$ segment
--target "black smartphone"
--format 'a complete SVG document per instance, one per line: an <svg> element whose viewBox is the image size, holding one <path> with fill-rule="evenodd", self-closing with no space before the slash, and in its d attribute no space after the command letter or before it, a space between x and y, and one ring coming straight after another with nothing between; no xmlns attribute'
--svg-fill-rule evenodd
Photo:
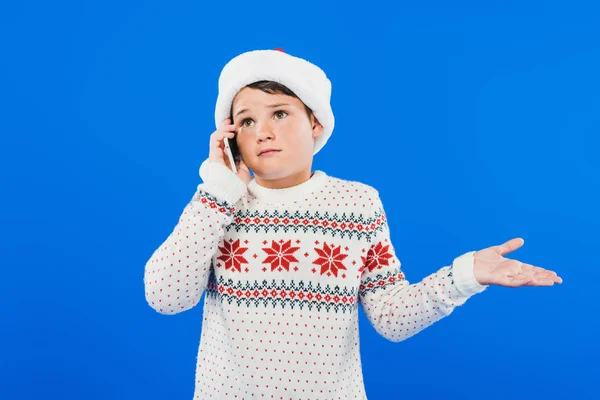
<svg viewBox="0 0 600 400"><path fill-rule="evenodd" d="M237 142L237 131L233 139L226 138L225 143L225 150L229 159L231 165L232 163L232 168L235 173L237 173L236 162L241 161L241 154L238 147ZM230 120L233 125L233 118L234 117L230 116Z"/></svg>

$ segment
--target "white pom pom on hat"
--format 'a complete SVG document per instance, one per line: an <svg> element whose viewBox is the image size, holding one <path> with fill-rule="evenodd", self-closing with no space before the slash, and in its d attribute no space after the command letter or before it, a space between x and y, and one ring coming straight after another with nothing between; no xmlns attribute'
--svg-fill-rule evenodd
<svg viewBox="0 0 600 400"><path fill-rule="evenodd" d="M243 53L230 60L224 67L221 72L218 83L218 96L215 111L215 122L217 129L229 115L233 100L239 91L246 86L255 82L264 80L277 82L292 90L304 104L310 108L324 128L322 134L315 139L313 155L321 150L333 132L334 124L334 117L330 103L331 95L331 83L322 69L306 60L286 53L281 48L272 50L256 50Z"/></svg>

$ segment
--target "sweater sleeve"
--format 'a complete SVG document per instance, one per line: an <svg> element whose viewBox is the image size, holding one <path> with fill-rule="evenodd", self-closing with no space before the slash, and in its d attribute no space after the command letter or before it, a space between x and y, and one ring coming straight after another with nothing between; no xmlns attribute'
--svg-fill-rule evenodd
<svg viewBox="0 0 600 400"><path fill-rule="evenodd" d="M410 284L401 268L401 264L390 241L390 233L384 209L376 190L372 198L373 204L370 214L369 226L375 227L371 232L367 254L363 259L361 281L359 289L359 300L368 319L378 333L390 341L397 342L407 339L451 313L456 307L464 304L469 297L488 288L479 284L475 279L473 271L473 252L468 252L455 259L451 265L443 267L418 283Z"/></svg>
<svg viewBox="0 0 600 400"><path fill-rule="evenodd" d="M155 250L145 266L144 281L146 300L151 307L162 314L176 314L192 308L197 304L206 288L212 265L212 259L224 234L225 227L232 222L235 205L246 191L246 184L222 164L212 163L207 166L210 173L205 181L199 185L193 197L185 207L175 227L163 243Z"/></svg>

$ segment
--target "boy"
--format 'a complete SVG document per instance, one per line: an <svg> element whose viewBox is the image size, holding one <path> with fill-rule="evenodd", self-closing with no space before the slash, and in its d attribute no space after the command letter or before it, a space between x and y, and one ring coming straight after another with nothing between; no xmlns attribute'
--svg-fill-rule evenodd
<svg viewBox="0 0 600 400"><path fill-rule="evenodd" d="M477 252L466 253L417 284L408 284L394 251L383 206L376 189L364 184L330 177L322 171L311 171L313 157L325 144L333 131L334 119L330 105L331 83L321 69L309 62L277 50L245 52L231 60L221 72L215 118L218 129L211 135L209 157L200 170L202 181L171 234L146 263L144 282L148 304L160 313L173 314L193 308L206 290L203 325L197 359L195 399L366 399L359 352L358 307L359 302L372 325L383 336L393 342L403 341L444 317L491 284L507 286L546 285L562 282L555 273L501 257L523 245L521 238ZM225 139L235 139L242 157L234 174L224 151Z"/></svg>

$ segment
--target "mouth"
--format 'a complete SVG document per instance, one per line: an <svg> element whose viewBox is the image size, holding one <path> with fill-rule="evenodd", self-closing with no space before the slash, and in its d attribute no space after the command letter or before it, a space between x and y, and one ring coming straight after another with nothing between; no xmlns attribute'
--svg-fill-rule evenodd
<svg viewBox="0 0 600 400"><path fill-rule="evenodd" d="M275 154L281 151L282 150L274 149L265 149L261 151L260 151L258 155L259 157L262 156L267 156Z"/></svg>

